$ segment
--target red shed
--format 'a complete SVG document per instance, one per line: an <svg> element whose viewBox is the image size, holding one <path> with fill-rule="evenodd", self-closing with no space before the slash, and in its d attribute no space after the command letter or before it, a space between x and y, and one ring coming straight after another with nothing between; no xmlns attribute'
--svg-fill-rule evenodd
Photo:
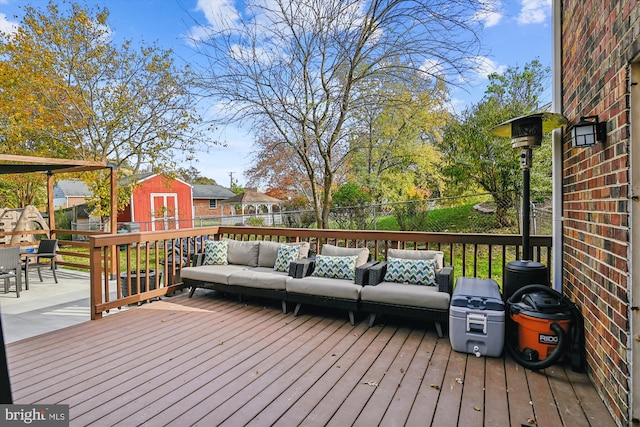
<svg viewBox="0 0 640 427"><path fill-rule="evenodd" d="M169 177L163 174L147 173L131 177L136 183L129 205L118 216L118 223L128 223L127 228L131 231L149 231L188 228L193 227L193 202L191 185L181 180Z"/></svg>

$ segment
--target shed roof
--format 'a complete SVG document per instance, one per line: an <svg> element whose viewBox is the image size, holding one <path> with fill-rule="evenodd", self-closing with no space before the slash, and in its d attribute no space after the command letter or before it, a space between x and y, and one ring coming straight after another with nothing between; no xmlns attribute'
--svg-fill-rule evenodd
<svg viewBox="0 0 640 427"><path fill-rule="evenodd" d="M215 199L222 200L231 198L235 196L233 192L223 186L217 185L194 184L192 185L193 191L193 199Z"/></svg>

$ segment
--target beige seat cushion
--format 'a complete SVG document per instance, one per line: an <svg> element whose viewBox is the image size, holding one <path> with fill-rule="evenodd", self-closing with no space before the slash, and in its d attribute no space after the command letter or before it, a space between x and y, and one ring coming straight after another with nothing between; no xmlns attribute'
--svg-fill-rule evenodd
<svg viewBox="0 0 640 427"><path fill-rule="evenodd" d="M360 297L361 301L384 303L397 305L436 309L448 310L450 302L450 295L445 292L439 292L437 287L389 282L383 282L375 286L366 286L360 291Z"/></svg>
<svg viewBox="0 0 640 427"><path fill-rule="evenodd" d="M189 279L212 283L229 284L228 279L231 274L248 269L247 266L227 264L228 265L206 265L194 267L186 267L181 270L180 274L182 279Z"/></svg>
<svg viewBox="0 0 640 427"><path fill-rule="evenodd" d="M308 276L301 279L292 279L287 282L286 287L287 292L290 292L302 294L323 296L358 301L361 288L363 287L358 285L354 284L352 280Z"/></svg>
<svg viewBox="0 0 640 427"><path fill-rule="evenodd" d="M228 277L228 284L234 286L243 286L262 289L285 290L286 288L286 283L292 278L285 272L279 272L267 267L259 267L255 268L234 272Z"/></svg>

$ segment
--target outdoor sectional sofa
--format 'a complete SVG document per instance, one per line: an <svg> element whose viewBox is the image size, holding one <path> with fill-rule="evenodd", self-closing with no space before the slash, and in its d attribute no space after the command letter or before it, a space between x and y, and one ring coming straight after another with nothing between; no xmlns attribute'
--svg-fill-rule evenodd
<svg viewBox="0 0 640 427"><path fill-rule="evenodd" d="M205 242L205 253L196 254L192 267L186 267L181 270L181 278L191 289L190 298L197 288L205 288L233 294L263 297L281 300L283 313L287 313L287 302L296 303L294 315L299 315L303 305L316 305L348 310L350 323L355 325L355 312L370 313L369 326L373 325L377 316L382 314L408 316L434 322L439 336L443 336L441 322L447 324L449 304L453 281L453 268L443 266L444 255L441 251L421 250L389 250L387 262L369 261L369 250L365 248L347 248L324 244L318 256L308 257L310 245L306 242L296 243L282 243L267 241L239 241L224 238L216 243ZM426 259L434 269L436 284L431 286L406 282L409 277L420 283ZM221 253L213 254L213 245L224 248ZM387 273L390 267L396 274L395 278ZM404 269L408 264L414 271Z"/></svg>

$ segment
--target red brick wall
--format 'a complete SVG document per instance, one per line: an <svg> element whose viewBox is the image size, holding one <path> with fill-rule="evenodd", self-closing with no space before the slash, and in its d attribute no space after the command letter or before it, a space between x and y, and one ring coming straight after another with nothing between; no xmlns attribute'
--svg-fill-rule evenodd
<svg viewBox="0 0 640 427"><path fill-rule="evenodd" d="M580 305L585 321L586 348L590 377L607 405L620 424L628 425L630 398L630 376L627 343L630 339L629 312L629 217L628 213L629 177L629 62L639 53L640 41L637 16L640 11L635 1L574 1L562 1L562 111L572 125L579 120L580 116L599 115L600 120L607 120L607 142L590 148L576 149L571 147L570 135L566 130L563 145L563 290Z"/></svg>
<svg viewBox="0 0 640 427"><path fill-rule="evenodd" d="M208 199L194 199L193 201L195 213L195 217L203 217L218 216L222 215L221 206L222 200L218 200L217 208L213 209L210 208L210 204ZM230 215L231 211L231 206L225 206L225 215Z"/></svg>

